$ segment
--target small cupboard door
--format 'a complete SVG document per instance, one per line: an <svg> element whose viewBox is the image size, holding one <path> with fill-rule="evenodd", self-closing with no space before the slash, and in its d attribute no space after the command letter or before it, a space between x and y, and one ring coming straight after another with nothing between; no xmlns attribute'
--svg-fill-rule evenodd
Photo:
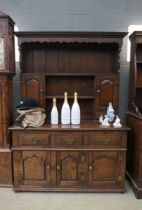
<svg viewBox="0 0 142 210"><path fill-rule="evenodd" d="M22 74L21 75L21 95L22 99L29 98L34 98L41 107L44 107L44 76L41 74L35 73L37 74L33 73L24 73Z"/></svg>
<svg viewBox="0 0 142 210"><path fill-rule="evenodd" d="M113 75L99 74L101 75L97 75L96 82L96 114L97 116L95 117L99 117L101 113L102 114L106 112L106 109L110 101L111 103L112 101L113 106L116 111L118 110L119 92L119 77L117 75Z"/></svg>
<svg viewBox="0 0 142 210"><path fill-rule="evenodd" d="M98 151L100 152L91 152L89 156L89 183L92 187L99 188L107 188L105 189L121 186L122 180L124 183L124 171L122 161L123 163L122 159L124 158L122 154L114 151L110 152L104 152Z"/></svg>
<svg viewBox="0 0 142 210"><path fill-rule="evenodd" d="M47 186L51 184L51 156L50 152L44 151L15 151L13 152L14 172L14 186L19 186L21 185L34 187Z"/></svg>
<svg viewBox="0 0 142 210"><path fill-rule="evenodd" d="M72 151L60 151L62 152L57 152L57 186L60 187L75 187L80 186L85 183L87 182L87 178L88 162L88 156L83 153L84 152Z"/></svg>

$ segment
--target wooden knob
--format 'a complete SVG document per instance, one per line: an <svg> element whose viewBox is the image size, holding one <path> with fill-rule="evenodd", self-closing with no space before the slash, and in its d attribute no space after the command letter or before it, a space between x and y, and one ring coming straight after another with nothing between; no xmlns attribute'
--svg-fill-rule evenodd
<svg viewBox="0 0 142 210"><path fill-rule="evenodd" d="M58 164L57 169L58 170L60 170L60 166Z"/></svg>
<svg viewBox="0 0 142 210"><path fill-rule="evenodd" d="M43 93L44 92L42 88L40 91L40 93Z"/></svg>
<svg viewBox="0 0 142 210"><path fill-rule="evenodd" d="M95 92L100 93L100 90L99 89Z"/></svg>
<svg viewBox="0 0 142 210"><path fill-rule="evenodd" d="M92 170L92 166L89 166L89 170Z"/></svg>
<svg viewBox="0 0 142 210"><path fill-rule="evenodd" d="M46 169L47 167L47 170L50 170L50 165L47 165Z"/></svg>

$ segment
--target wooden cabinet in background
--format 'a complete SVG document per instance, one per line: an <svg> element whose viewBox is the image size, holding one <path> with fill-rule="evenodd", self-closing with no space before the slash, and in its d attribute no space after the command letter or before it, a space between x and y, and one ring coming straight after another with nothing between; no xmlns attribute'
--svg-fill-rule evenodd
<svg viewBox="0 0 142 210"><path fill-rule="evenodd" d="M12 165L11 150L8 148L3 148L5 149L0 148L0 186L12 186Z"/></svg>
<svg viewBox="0 0 142 210"><path fill-rule="evenodd" d="M13 20L6 14L0 11L0 74L1 72L14 73L15 71L15 54L14 49L15 51L14 44L14 24L15 24Z"/></svg>
<svg viewBox="0 0 142 210"><path fill-rule="evenodd" d="M128 125L131 127L131 131L128 136L128 150L127 167L127 171L128 177L131 183L137 198L142 198L142 32L140 31L135 31L130 35L131 47L131 51L130 70L129 91L129 108L127 114Z"/></svg>
<svg viewBox="0 0 142 210"><path fill-rule="evenodd" d="M0 147L3 148L9 147L10 144L9 135L8 129L12 122L12 79L11 75L6 75L1 73L0 76L0 132Z"/></svg>
<svg viewBox="0 0 142 210"><path fill-rule="evenodd" d="M10 141L10 137L8 129L9 127L12 123L12 106L13 100L12 95L12 78L14 74L15 70L15 66L14 39L14 23L12 19L7 15L1 12L0 13L0 186L11 185L12 185L12 162L11 158Z"/></svg>
<svg viewBox="0 0 142 210"><path fill-rule="evenodd" d="M131 130L128 134L128 144L127 163L127 173L129 180L132 185L134 191L137 198L142 198L142 117L138 116L136 113L128 111L127 114L127 120L129 127L130 125Z"/></svg>

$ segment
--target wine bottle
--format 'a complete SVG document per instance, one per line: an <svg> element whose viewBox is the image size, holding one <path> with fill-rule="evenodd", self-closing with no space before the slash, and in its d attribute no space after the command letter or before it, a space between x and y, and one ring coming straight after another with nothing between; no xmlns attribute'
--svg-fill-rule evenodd
<svg viewBox="0 0 142 210"><path fill-rule="evenodd" d="M54 124L52 125L57 124L58 124L58 112L56 104L56 98L53 98L53 106L51 112L51 124Z"/></svg>
<svg viewBox="0 0 142 210"><path fill-rule="evenodd" d="M72 106L71 113L71 123L74 124L80 124L80 107L78 103L77 94L77 92L75 92L74 95L74 102Z"/></svg>
<svg viewBox="0 0 142 210"><path fill-rule="evenodd" d="M64 101L61 111L61 124L70 124L70 107L68 103L67 94L67 92L65 92L64 95Z"/></svg>

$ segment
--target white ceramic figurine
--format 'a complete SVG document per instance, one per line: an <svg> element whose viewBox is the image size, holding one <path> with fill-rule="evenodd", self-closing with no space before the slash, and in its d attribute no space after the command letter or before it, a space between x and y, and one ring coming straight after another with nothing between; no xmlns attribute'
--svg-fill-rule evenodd
<svg viewBox="0 0 142 210"><path fill-rule="evenodd" d="M120 119L117 114L114 124L113 122L113 126L116 127L121 127L123 125L120 123Z"/></svg>
<svg viewBox="0 0 142 210"><path fill-rule="evenodd" d="M110 125L108 121L107 115L105 115L105 117L102 123L102 126L109 127Z"/></svg>

